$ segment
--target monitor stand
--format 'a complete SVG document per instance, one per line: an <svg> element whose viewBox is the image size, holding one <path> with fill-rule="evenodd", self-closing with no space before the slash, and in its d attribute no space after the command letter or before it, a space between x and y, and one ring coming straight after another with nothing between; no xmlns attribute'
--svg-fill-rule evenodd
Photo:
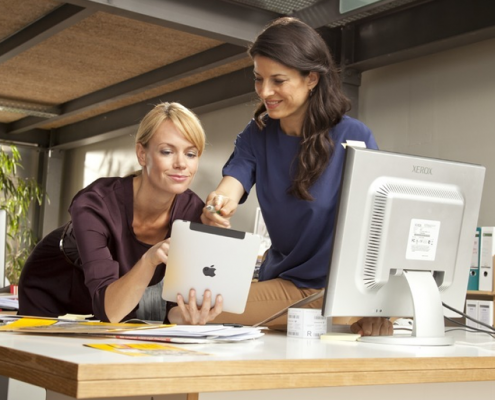
<svg viewBox="0 0 495 400"><path fill-rule="evenodd" d="M414 322L412 334L408 335L380 336L362 336L359 341L370 343L401 345L426 346L438 346L453 345L454 341L453 337L445 336L445 330L443 308L442 302L438 288L432 273L429 271L413 271L403 270L412 295L414 317L413 318Z"/></svg>

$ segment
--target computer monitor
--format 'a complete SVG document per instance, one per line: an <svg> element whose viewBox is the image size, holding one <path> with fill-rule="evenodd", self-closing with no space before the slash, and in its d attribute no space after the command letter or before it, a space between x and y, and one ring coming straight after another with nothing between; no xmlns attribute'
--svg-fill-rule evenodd
<svg viewBox="0 0 495 400"><path fill-rule="evenodd" d="M368 149L347 147L338 214L322 313L326 316L391 317L414 317L414 327L411 335L377 336L363 337L359 340L390 344L433 345L450 345L454 339L445 335L443 303L462 311L466 296L472 251L482 194L485 171L483 166ZM445 316L454 316L451 311L445 309Z"/></svg>

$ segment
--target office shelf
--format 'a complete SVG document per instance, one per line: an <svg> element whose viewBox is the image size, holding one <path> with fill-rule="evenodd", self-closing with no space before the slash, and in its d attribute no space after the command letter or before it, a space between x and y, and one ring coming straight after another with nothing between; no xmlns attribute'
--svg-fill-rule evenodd
<svg viewBox="0 0 495 400"><path fill-rule="evenodd" d="M477 295L487 297L495 297L495 292L481 291L473 291L471 290L466 292L468 293L466 294L471 295Z"/></svg>

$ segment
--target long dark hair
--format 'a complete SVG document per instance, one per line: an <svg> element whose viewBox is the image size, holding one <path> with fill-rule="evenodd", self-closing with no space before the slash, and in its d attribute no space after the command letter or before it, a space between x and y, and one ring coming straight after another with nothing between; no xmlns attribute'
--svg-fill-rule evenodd
<svg viewBox="0 0 495 400"><path fill-rule="evenodd" d="M321 175L327 166L334 149L334 144L328 133L330 129L340 122L343 116L350 108L350 102L341 89L341 84L339 74L328 48L321 36L312 28L298 19L287 17L283 17L272 22L260 33L247 52L253 58L258 55L266 57L286 66L298 70L303 77L308 76L310 72L318 72L320 81L310 94L307 114L304 119L302 129L302 139L297 159L298 163L297 168L289 193L303 200L314 200L308 190ZM267 111L262 100L253 115L260 130L265 126L264 121Z"/></svg>

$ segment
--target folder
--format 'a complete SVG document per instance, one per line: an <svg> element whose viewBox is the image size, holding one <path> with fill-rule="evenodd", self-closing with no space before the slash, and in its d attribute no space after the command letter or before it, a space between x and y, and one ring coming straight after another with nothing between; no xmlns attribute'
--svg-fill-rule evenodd
<svg viewBox="0 0 495 400"><path fill-rule="evenodd" d="M479 300L478 303L478 319L482 322L493 327L494 322L493 317L493 301L487 300ZM486 329L484 326L480 325L480 328L485 329Z"/></svg>
<svg viewBox="0 0 495 400"><path fill-rule="evenodd" d="M481 230L480 256L479 279L479 290L491 292L493 291L493 258L495 254L495 227L482 227Z"/></svg>
<svg viewBox="0 0 495 400"><path fill-rule="evenodd" d="M479 290L479 274L480 252L480 242L481 227L476 228L473 246L473 250L470 268L469 275L468 286L468 290L474 291Z"/></svg>
<svg viewBox="0 0 495 400"><path fill-rule="evenodd" d="M478 320L479 300L467 299L466 302L466 306L465 313L470 317L476 320L476 321L473 321L467 318L466 319L466 325L472 328L478 328L478 323L476 322Z"/></svg>

